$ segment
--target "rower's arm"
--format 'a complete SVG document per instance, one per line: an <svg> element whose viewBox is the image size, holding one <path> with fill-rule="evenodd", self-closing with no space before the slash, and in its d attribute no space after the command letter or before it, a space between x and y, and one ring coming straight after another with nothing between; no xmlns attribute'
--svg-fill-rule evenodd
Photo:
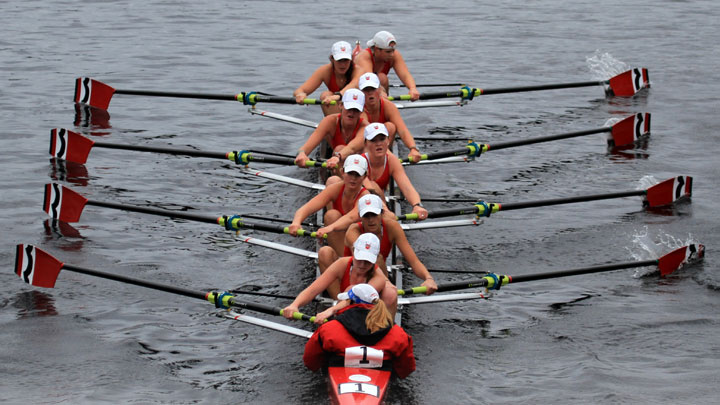
<svg viewBox="0 0 720 405"><path fill-rule="evenodd" d="M411 95L418 92L415 81L408 68L400 52L396 50L394 56L393 68L396 74L401 81L408 89Z"/></svg>
<svg viewBox="0 0 720 405"><path fill-rule="evenodd" d="M324 65L315 70L315 71L304 83L293 92L293 96L295 97L298 104L302 104L302 100L308 96L306 95L313 93L323 82L323 77L325 76L328 66L329 65Z"/></svg>
<svg viewBox="0 0 720 405"><path fill-rule="evenodd" d="M434 279L428 270L419 259L409 243L405 234L400 225L397 221L389 221L385 223L390 230L393 241L404 257L412 269L415 275L423 281L421 285L427 288L426 294L431 294L437 291L437 285Z"/></svg>
<svg viewBox="0 0 720 405"><path fill-rule="evenodd" d="M327 187L319 193L295 212L290 228L291 234L301 228L301 223L311 214L320 210L328 204L332 199L333 193L339 194L339 189L342 185L342 183L336 183Z"/></svg>
<svg viewBox="0 0 720 405"><path fill-rule="evenodd" d="M411 155L413 150L419 155L419 150L413 137L410 131L402 118L398 108L392 103L387 103L385 110L386 118L395 125L397 134L407 148L411 150Z"/></svg>
<svg viewBox="0 0 720 405"><path fill-rule="evenodd" d="M391 175L395 181L398 187L401 191L405 199L414 206L422 201L419 194L413 186L403 167L398 158L394 155L389 155L388 161L391 166Z"/></svg>
<svg viewBox="0 0 720 405"><path fill-rule="evenodd" d="M365 127L369 124L363 120L360 125L352 140L340 150L341 157L341 161L353 154L361 153L364 148L364 135Z"/></svg>
<svg viewBox="0 0 720 405"><path fill-rule="evenodd" d="M316 148L327 134L330 133L330 130L334 124L334 120L336 119L336 115L330 115L323 118L308 139L299 149L296 158L296 164L304 168L304 162L309 159L308 155ZM297 164L302 161L303 165Z"/></svg>
<svg viewBox="0 0 720 405"><path fill-rule="evenodd" d="M370 72L373 70L372 62L370 59L370 55L365 51L361 51L353 60L353 79L340 91L344 94L347 89L358 88L359 78L362 74Z"/></svg>

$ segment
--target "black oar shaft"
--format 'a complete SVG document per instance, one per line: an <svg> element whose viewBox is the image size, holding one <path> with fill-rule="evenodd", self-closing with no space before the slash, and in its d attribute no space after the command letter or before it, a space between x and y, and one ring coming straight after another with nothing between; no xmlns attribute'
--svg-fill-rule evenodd
<svg viewBox="0 0 720 405"><path fill-rule="evenodd" d="M631 190L629 191L581 196L543 200L515 203L502 203L500 210L505 211L519 209L557 205L562 204L584 202L607 199L612 199L635 196L642 196L646 194L647 190Z"/></svg>
<svg viewBox="0 0 720 405"><path fill-rule="evenodd" d="M116 203L88 200L87 204L95 206L121 210L141 213L155 215L188 220L200 222L218 224L217 217L186 213L185 212L173 211L147 207L134 206Z"/></svg>
<svg viewBox="0 0 720 405"><path fill-rule="evenodd" d="M202 99L232 101L237 101L237 95L232 95L213 94L205 93L196 93L174 92L157 91L135 90L130 90L116 89L114 94L117 94L163 97L182 98Z"/></svg>
<svg viewBox="0 0 720 405"><path fill-rule="evenodd" d="M202 151L189 149L185 149L161 147L157 147L138 145L129 145L99 142L95 142L92 146L97 147L112 149L160 153L197 157L225 159L228 155L226 153Z"/></svg>
<svg viewBox="0 0 720 405"><path fill-rule="evenodd" d="M583 136L587 135L612 131L612 127L602 127L593 129L579 131L533 138L522 140L503 142L495 143L497 144L488 145L488 150L496 150L520 146L551 141L570 138Z"/></svg>
<svg viewBox="0 0 720 405"><path fill-rule="evenodd" d="M67 264L63 264L63 269L75 272L98 277L144 287L166 292L204 300L206 299L206 293L157 283L153 282L135 279L115 274L107 273L85 268Z"/></svg>
<svg viewBox="0 0 720 405"><path fill-rule="evenodd" d="M596 273L623 269L652 266L656 266L660 262L657 260L644 260L646 261L630 262L604 265L588 267L562 271L541 273L516 276L511 276L511 282L514 283L531 281L563 277Z"/></svg>
<svg viewBox="0 0 720 405"><path fill-rule="evenodd" d="M596 86L600 86L609 83L608 81L586 81L584 82L561 83L542 85L495 88L482 89L482 95L498 94L520 92L528 92L544 90L585 87Z"/></svg>

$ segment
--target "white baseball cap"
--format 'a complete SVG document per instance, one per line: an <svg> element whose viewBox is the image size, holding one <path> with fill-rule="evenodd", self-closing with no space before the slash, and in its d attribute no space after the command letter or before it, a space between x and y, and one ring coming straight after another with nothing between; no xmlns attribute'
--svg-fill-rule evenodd
<svg viewBox="0 0 720 405"><path fill-rule="evenodd" d="M337 295L338 300L345 300L349 299L356 303L372 304L375 300L379 300L379 295L377 291L371 285L367 284L355 284L349 291L341 293Z"/></svg>
<svg viewBox="0 0 720 405"><path fill-rule="evenodd" d="M338 61L344 59L352 59L352 47L348 42L344 41L339 41L334 43L331 49L331 55L333 56L334 60Z"/></svg>
<svg viewBox="0 0 720 405"><path fill-rule="evenodd" d="M357 173L361 176L367 172L367 160L362 155L354 154L347 157L344 162L343 169L346 174L352 171Z"/></svg>
<svg viewBox="0 0 720 405"><path fill-rule="evenodd" d="M360 76L358 84L358 89L362 90L367 87L371 87L376 89L380 87L380 82L378 77L375 73L366 73Z"/></svg>
<svg viewBox="0 0 720 405"><path fill-rule="evenodd" d="M390 43L393 42L397 43L396 39L390 32L384 31L380 31L375 34L373 38L366 43L369 48L374 46L381 49L393 49L395 45L391 46Z"/></svg>
<svg viewBox="0 0 720 405"><path fill-rule="evenodd" d="M346 109L356 109L362 112L364 107L365 96L363 92L358 89L348 89L344 94L342 98L343 106Z"/></svg>
<svg viewBox="0 0 720 405"><path fill-rule="evenodd" d="M376 122L366 125L364 132L364 136L366 140L371 140L378 135L382 134L383 135L388 136L388 131L386 127L383 123Z"/></svg>
<svg viewBox="0 0 720 405"><path fill-rule="evenodd" d="M353 253L353 257L358 260L363 260L375 263L380 250L380 242L377 236L372 233L364 233L357 238L353 245L354 250Z"/></svg>
<svg viewBox="0 0 720 405"><path fill-rule="evenodd" d="M382 201L380 197L374 194L366 194L358 199L357 205L358 207L359 216L362 217L368 212L373 213L378 215L382 212L383 206Z"/></svg>

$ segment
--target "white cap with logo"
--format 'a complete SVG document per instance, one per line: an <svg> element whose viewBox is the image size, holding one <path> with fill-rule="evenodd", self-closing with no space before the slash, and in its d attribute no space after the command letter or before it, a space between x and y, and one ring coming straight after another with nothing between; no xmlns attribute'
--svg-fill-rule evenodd
<svg viewBox="0 0 720 405"><path fill-rule="evenodd" d="M346 59L352 59L352 50L351 46L348 42L344 41L339 41L334 43L331 49L331 54L336 61Z"/></svg>
<svg viewBox="0 0 720 405"><path fill-rule="evenodd" d="M386 126L382 123L374 122L366 126L364 132L364 136L366 140L371 140L378 135L383 135L388 136L388 131Z"/></svg>
<svg viewBox="0 0 720 405"><path fill-rule="evenodd" d="M356 303L372 304L375 300L379 300L379 295L377 291L371 285L367 284L356 284L351 289L346 292L341 293L337 295L338 300L345 300L349 299Z"/></svg>
<svg viewBox="0 0 720 405"><path fill-rule="evenodd" d="M362 112L364 107L365 96L363 92L358 89L348 89L343 95L342 100L344 109L356 109Z"/></svg>
<svg viewBox="0 0 720 405"><path fill-rule="evenodd" d="M361 91L367 87L371 87L376 89L380 87L380 82L378 76L374 73L366 73L361 75L358 82L358 87Z"/></svg>
<svg viewBox="0 0 720 405"><path fill-rule="evenodd" d="M394 42L397 44L395 37L389 32L385 31L380 31L375 34L373 38L366 43L369 48L374 46L381 49L391 49L395 47L395 45L390 46L390 43Z"/></svg>
<svg viewBox="0 0 720 405"><path fill-rule="evenodd" d="M372 233L364 233L357 238L353 245L353 257L358 260L363 260L375 263L380 250L380 242L377 236Z"/></svg>
<svg viewBox="0 0 720 405"><path fill-rule="evenodd" d="M373 213L378 215L382 212L383 206L381 198L377 195L373 194L366 194L358 199L357 205L358 207L359 216L362 217L367 213Z"/></svg>
<svg viewBox="0 0 720 405"><path fill-rule="evenodd" d="M367 160L362 155L354 154L347 157L344 162L343 169L345 173L355 172L362 176L367 172Z"/></svg>

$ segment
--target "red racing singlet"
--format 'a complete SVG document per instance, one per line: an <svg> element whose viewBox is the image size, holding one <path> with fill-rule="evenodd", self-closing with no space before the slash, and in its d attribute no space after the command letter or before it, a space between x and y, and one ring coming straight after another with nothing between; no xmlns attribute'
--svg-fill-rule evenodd
<svg viewBox="0 0 720 405"><path fill-rule="evenodd" d="M384 109L384 101L383 97L380 97L380 103L379 114L377 118L378 119L374 119L367 108L365 108L365 111L368 116L369 123L370 122L376 122L383 123L387 122Z"/></svg>
<svg viewBox="0 0 720 405"><path fill-rule="evenodd" d="M345 186L345 184L343 184L338 197L334 200L332 205L334 209L338 210L341 214L341 215L345 215L346 213L343 208L342 205L342 197L344 192ZM363 186L361 188L355 197L354 201L353 202L353 207L355 206L362 193L362 192L366 190Z"/></svg>
<svg viewBox="0 0 720 405"><path fill-rule="evenodd" d="M386 232L384 220L381 219L381 226L382 238L380 242L380 253L386 260L392 248L392 244L389 239L389 234L390 233ZM345 246L344 251L344 256L352 256L352 253L349 247ZM358 222L359 229L361 234L366 233L362 224L362 222Z"/></svg>
<svg viewBox="0 0 720 405"><path fill-rule="evenodd" d="M341 114L338 114L336 123L336 127L334 135L330 143L333 150L337 147L346 145L349 141L348 139L347 141L342 133ZM360 118L352 132L352 136L350 139L351 141L353 136L354 137L358 130L360 126Z"/></svg>
<svg viewBox="0 0 720 405"><path fill-rule="evenodd" d="M390 61L385 62L385 63L380 70L378 70L375 64L375 60L373 52L371 48L367 48L365 49L369 52L373 66L373 72L377 74L378 73L383 73L387 75L389 72L392 66Z"/></svg>
<svg viewBox="0 0 720 405"><path fill-rule="evenodd" d="M369 158L365 152L361 155L368 160L368 166L367 175L368 179L375 181L382 190L386 190L390 180L390 171L387 154L385 157L384 168L381 174L377 179L373 178L374 177L371 169L371 165L369 163Z"/></svg>
<svg viewBox="0 0 720 405"><path fill-rule="evenodd" d="M343 292L350 286L350 276L352 269L352 264L353 260L350 256L342 279L340 286L340 291ZM369 281L372 275L377 268L376 264L368 275L369 276L365 281L365 282Z"/></svg>

